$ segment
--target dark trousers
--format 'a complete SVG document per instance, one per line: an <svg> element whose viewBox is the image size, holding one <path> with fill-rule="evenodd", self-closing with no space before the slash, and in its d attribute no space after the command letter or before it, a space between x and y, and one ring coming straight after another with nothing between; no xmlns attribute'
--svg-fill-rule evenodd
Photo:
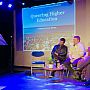
<svg viewBox="0 0 90 90"><path fill-rule="evenodd" d="M58 63L61 64L63 64L64 60L59 60L59 62L57 61L55 62L56 64L55 68L56 67L57 68ZM52 71L51 74L51 76L54 76L56 71Z"/></svg>
<svg viewBox="0 0 90 90"><path fill-rule="evenodd" d="M52 71L51 74L51 76L54 76L56 71ZM55 61L56 65L55 67L57 68L58 63L60 63L60 61L58 62L59 61Z"/></svg>
<svg viewBox="0 0 90 90"><path fill-rule="evenodd" d="M76 59L73 63L70 62L70 58L67 58L64 63L63 63L68 70L72 73L74 72L73 68L72 69L71 65L74 67L77 67L77 64L78 62L81 58Z"/></svg>

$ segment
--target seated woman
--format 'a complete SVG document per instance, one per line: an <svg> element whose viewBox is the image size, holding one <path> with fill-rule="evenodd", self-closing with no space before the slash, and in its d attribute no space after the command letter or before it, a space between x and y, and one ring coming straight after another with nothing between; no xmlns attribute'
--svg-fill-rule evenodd
<svg viewBox="0 0 90 90"><path fill-rule="evenodd" d="M77 67L78 70L82 71L81 76L82 79L85 78L83 79L90 80L90 47L88 47L86 55L78 62Z"/></svg>

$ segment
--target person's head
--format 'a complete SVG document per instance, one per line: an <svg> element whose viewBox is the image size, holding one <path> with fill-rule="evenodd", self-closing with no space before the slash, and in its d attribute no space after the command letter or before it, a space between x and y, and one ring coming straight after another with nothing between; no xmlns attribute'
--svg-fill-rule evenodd
<svg viewBox="0 0 90 90"><path fill-rule="evenodd" d="M65 41L66 41L65 38L60 38L59 43L60 45L64 45Z"/></svg>
<svg viewBox="0 0 90 90"><path fill-rule="evenodd" d="M78 44L80 41L80 36L74 36L73 41L74 45Z"/></svg>

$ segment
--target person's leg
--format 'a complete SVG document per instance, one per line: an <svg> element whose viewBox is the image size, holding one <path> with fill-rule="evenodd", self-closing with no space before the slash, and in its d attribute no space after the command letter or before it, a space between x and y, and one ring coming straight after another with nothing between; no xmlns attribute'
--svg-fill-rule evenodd
<svg viewBox="0 0 90 90"><path fill-rule="evenodd" d="M74 69L73 72L74 70L73 75L74 75L76 79L80 80L81 78L80 71L76 71L77 67L77 64L80 59L81 61L81 58L76 59L72 64L72 68Z"/></svg>
<svg viewBox="0 0 90 90"><path fill-rule="evenodd" d="M84 61L84 59L82 59L81 63L76 67L79 68L81 70L89 64L90 64L90 56L87 56Z"/></svg>
<svg viewBox="0 0 90 90"><path fill-rule="evenodd" d="M54 77L56 71L52 71L51 74L52 77Z"/></svg>
<svg viewBox="0 0 90 90"><path fill-rule="evenodd" d="M74 72L74 71L71 66L70 63L71 65L70 58L67 58L64 63L63 63L66 68L72 73Z"/></svg>
<svg viewBox="0 0 90 90"><path fill-rule="evenodd" d="M69 70L73 78L74 78L78 79L79 77L77 74L77 73L71 66L70 58L68 58L64 63L65 67ZM78 60L76 60L75 63L73 63L75 66Z"/></svg>
<svg viewBox="0 0 90 90"><path fill-rule="evenodd" d="M85 78L87 81L90 80L90 64L88 64L86 68L86 71Z"/></svg>
<svg viewBox="0 0 90 90"><path fill-rule="evenodd" d="M50 77L54 77L55 76L55 72L57 71L53 71L52 70L51 75ZM57 61L55 61L56 65L55 63L55 68L57 68Z"/></svg>
<svg viewBox="0 0 90 90"><path fill-rule="evenodd" d="M82 58L83 62L82 60L79 66L78 64L79 71L80 69L81 71L86 68L86 72L84 76L86 77L84 77L86 81L87 80L90 80L90 56L87 56L84 61Z"/></svg>
<svg viewBox="0 0 90 90"><path fill-rule="evenodd" d="M89 64L84 68L86 68L86 72L85 76L86 82L85 81L84 85L89 86L90 86L90 64Z"/></svg>
<svg viewBox="0 0 90 90"><path fill-rule="evenodd" d="M75 60L72 64L73 67L77 67L77 64L80 59L81 61L81 58L79 58Z"/></svg>
<svg viewBox="0 0 90 90"><path fill-rule="evenodd" d="M90 77L89 75L90 75L90 70L89 70L90 68L87 68L90 67L88 66L90 64L90 56L87 56L85 59L82 59L78 62L78 64L77 64L77 70L79 70L79 72L81 72L82 74L80 75L81 76L81 78L83 81L84 79L87 80ZM86 73L83 73L84 71L86 71ZM83 75L84 77L82 78ZM87 67L88 66L88 67ZM85 70L86 69L86 70Z"/></svg>

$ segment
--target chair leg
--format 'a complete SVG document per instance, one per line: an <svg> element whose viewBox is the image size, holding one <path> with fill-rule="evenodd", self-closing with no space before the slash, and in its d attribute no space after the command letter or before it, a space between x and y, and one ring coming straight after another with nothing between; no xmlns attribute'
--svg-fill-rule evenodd
<svg viewBox="0 0 90 90"><path fill-rule="evenodd" d="M67 71L66 72L66 77L68 78L70 73L68 69L67 68L63 70Z"/></svg>
<svg viewBox="0 0 90 90"><path fill-rule="evenodd" d="M45 71L45 78L46 76L46 69Z"/></svg>
<svg viewBox="0 0 90 90"><path fill-rule="evenodd" d="M69 70L65 71L67 72L67 77L69 77Z"/></svg>

